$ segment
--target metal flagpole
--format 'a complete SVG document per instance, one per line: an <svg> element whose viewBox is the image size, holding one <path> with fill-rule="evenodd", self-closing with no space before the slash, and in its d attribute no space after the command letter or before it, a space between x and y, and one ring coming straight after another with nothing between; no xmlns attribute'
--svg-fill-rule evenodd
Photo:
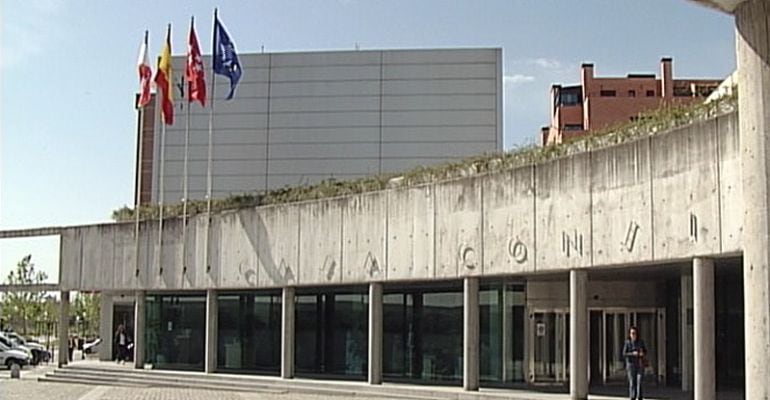
<svg viewBox="0 0 770 400"><path fill-rule="evenodd" d="M143 159L143 148L144 126L144 117L145 113L144 106L139 106L139 132L141 133L139 136L137 166L137 192L135 200L135 206L134 210L135 218L135 249L134 253L135 263L135 276L138 277L139 273L139 243L140 221L140 212L142 192Z"/></svg>
<svg viewBox="0 0 770 400"><path fill-rule="evenodd" d="M184 150L183 173L183 196L182 201L183 209L182 216L183 220L182 233L182 271L184 275L187 270L186 259L187 261L186 247L188 217L188 189L189 185L188 180L188 169L189 147L190 123L190 111L191 103L189 93L190 88L188 84L186 121Z"/></svg>
<svg viewBox="0 0 770 400"><path fill-rule="evenodd" d="M137 164L137 189L134 212L135 216L135 244L134 255L135 277L139 277L139 260L140 248L139 244L140 224L140 211L142 195L142 183L143 167L144 163L143 154L144 125L145 111L145 105L140 104L142 94L140 92L137 102L139 114L139 136ZM146 29L144 38L143 49L144 53L139 55L142 59L141 63L144 64L146 60L146 54L148 43L149 31Z"/></svg>
<svg viewBox="0 0 770 400"><path fill-rule="evenodd" d="M163 273L162 260L162 246L163 230L164 208L164 181L165 153L166 147L165 143L166 135L166 126L165 121L162 124L161 134L160 157L159 180L159 214L158 237L157 257L158 271L159 275Z"/></svg>
<svg viewBox="0 0 770 400"><path fill-rule="evenodd" d="M211 221L212 197L212 154L213 120L215 105L215 92L216 86L214 68L214 62L215 52L212 51L210 62L211 64L211 76L210 80L212 89L211 91L208 129L208 145L207 168L207 189L206 193L207 205L207 218L205 248L205 253L206 271L210 272L209 252L209 248ZM218 33L216 29L217 9L215 8L214 13L213 40L215 45Z"/></svg>

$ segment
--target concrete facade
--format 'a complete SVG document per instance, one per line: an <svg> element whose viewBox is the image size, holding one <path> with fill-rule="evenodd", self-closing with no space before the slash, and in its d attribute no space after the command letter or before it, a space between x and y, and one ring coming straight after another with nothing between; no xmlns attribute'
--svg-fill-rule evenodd
<svg viewBox="0 0 770 400"><path fill-rule="evenodd" d="M469 49L352 51L251 54L238 54L244 71L235 96L230 102L223 99L229 93L229 82L218 76L214 89L209 81L209 92L214 92L212 176L213 196L219 198L232 194L313 183L330 178L342 180L392 172L459 159L476 154L502 150L502 49ZM143 158L139 160L143 202L158 202L162 168L165 202L178 202L182 199L187 105L178 95L175 107L175 124L165 128L165 151L162 155L160 111L151 105L139 121ZM209 109L194 102L191 106L188 157L189 199L203 199L206 192L207 177ZM185 57L179 56L172 59L176 77L183 76ZM209 58L203 57L208 71Z"/></svg>
<svg viewBox="0 0 770 400"><path fill-rule="evenodd" d="M738 218L741 189L735 180L740 175L737 112L651 137L502 172L413 187L308 202L226 212L213 216L208 232L204 214L191 219L187 235L181 235L181 219L165 220L163 241L159 246L157 221L142 222L139 241L134 240L134 225L129 223L67 228L62 229L61 288L68 290L181 290L281 288L287 285L319 285L411 281L429 279L564 271L569 268L591 268L664 262L701 256L736 255L741 251L742 228ZM137 242L139 247L139 274L133 273ZM183 256L182 237L187 242Z"/></svg>

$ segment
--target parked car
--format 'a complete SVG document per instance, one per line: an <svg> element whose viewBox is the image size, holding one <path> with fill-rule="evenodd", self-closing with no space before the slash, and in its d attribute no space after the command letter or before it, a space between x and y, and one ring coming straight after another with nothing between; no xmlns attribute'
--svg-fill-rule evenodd
<svg viewBox="0 0 770 400"><path fill-rule="evenodd" d="M5 332L5 335L11 340L13 344L25 346L30 349L32 357L31 362L32 365L36 365L42 362L47 362L51 360L51 353L41 344L35 341L23 337L15 332Z"/></svg>
<svg viewBox="0 0 770 400"><path fill-rule="evenodd" d="M23 345L16 343L7 336L4 333L0 332L0 343L5 349L10 350L17 350L23 352L27 357L27 364L32 360L32 354L31 350L27 347Z"/></svg>
<svg viewBox="0 0 770 400"><path fill-rule="evenodd" d="M29 364L31 358L28 353L22 350L12 348L6 345L7 344L0 339L0 365L5 366L10 369L14 364L16 364L23 368L23 366Z"/></svg>

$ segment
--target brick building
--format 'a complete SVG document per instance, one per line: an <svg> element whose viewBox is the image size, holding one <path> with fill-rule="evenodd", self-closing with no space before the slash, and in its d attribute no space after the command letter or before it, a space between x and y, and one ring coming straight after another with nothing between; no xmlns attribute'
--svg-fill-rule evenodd
<svg viewBox="0 0 770 400"><path fill-rule="evenodd" d="M557 84L551 87L551 103L550 125L541 129L541 145L548 145L561 143L582 135L619 123L634 119L642 112L654 109L664 104L683 104L704 100L721 82L716 79L673 79L673 62L671 58L662 58L660 64L660 78L653 74L629 74L625 77L595 77L593 64L588 63L581 66L581 81L580 85L562 86Z"/></svg>

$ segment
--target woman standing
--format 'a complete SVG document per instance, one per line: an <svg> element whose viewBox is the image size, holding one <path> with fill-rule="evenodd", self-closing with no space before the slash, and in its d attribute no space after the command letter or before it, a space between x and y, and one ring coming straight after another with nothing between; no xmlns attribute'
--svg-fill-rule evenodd
<svg viewBox="0 0 770 400"><path fill-rule="evenodd" d="M120 324L117 329L115 336L114 341L117 346L117 362L120 363L121 361L125 363L126 360L128 360L128 352L127 348L129 343L128 335L126 334L124 325Z"/></svg>
<svg viewBox="0 0 770 400"><path fill-rule="evenodd" d="M643 400L642 382L645 371L645 358L647 351L645 344L639 337L637 327L633 326L629 330L629 334L628 338L625 342L623 350L623 354L625 358L629 384L629 400Z"/></svg>

